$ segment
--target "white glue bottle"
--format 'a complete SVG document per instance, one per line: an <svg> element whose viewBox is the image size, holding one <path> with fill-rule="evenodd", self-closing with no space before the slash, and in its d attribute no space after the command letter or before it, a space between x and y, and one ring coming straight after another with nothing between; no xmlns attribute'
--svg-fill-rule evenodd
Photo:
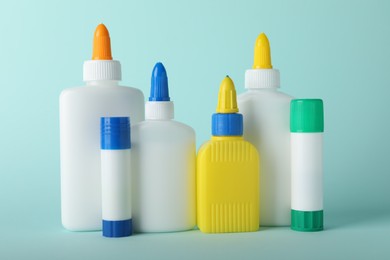
<svg viewBox="0 0 390 260"><path fill-rule="evenodd" d="M130 121L128 117L101 117L101 169L102 191L102 226L103 236L108 237L121 237L130 236L132 232L131 203L131 173L130 162L131 158L130 151L131 146L130 129Z"/></svg>
<svg viewBox="0 0 390 260"><path fill-rule="evenodd" d="M324 126L323 103L322 99L296 99L291 101L291 117L290 121L291 139L291 170L292 174L291 189L291 229L298 231L318 231L323 230L323 186L322 182L323 178L323 153L322 155Z"/></svg>
<svg viewBox="0 0 390 260"><path fill-rule="evenodd" d="M192 229L196 225L195 182L195 168L196 156L195 133L191 127L173 120L174 116L174 108L173 103L170 99L168 89L168 80L166 71L162 63L157 63L153 70L151 82L151 94L147 103L146 101L145 121L132 126L132 145L133 189L134 193L133 200L133 219L135 232L167 232L180 231Z"/></svg>
<svg viewBox="0 0 390 260"><path fill-rule="evenodd" d="M260 158L260 226L290 226L290 182L291 178L290 167L290 141L289 122L290 102L292 97L278 91L280 84L280 77L279 70L273 69L271 61L270 45L266 35L263 33L258 36L255 46L253 68L246 71L245 76L245 84L246 92L238 96L238 105L243 116L244 120L244 138L255 146L259 152Z"/></svg>
<svg viewBox="0 0 390 260"><path fill-rule="evenodd" d="M109 34L107 28L101 23L96 29L94 37L93 59L85 62L83 76L86 86L66 89L60 94L60 142L61 164L61 206L62 224L66 229L74 231L81 231L102 230L101 196L100 135L100 118L107 116L130 116L134 123L144 120L144 97L141 91L134 88L119 86L118 82L121 80L121 66L119 61L112 60Z"/></svg>

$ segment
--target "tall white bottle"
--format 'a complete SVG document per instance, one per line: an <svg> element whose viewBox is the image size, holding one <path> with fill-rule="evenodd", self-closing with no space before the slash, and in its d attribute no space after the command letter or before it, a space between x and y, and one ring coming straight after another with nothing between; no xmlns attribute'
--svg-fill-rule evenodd
<svg viewBox="0 0 390 260"><path fill-rule="evenodd" d="M62 224L66 229L74 231L82 231L101 230L102 226L101 174L100 155L100 118L110 116L122 116L131 117L132 123L141 122L144 118L144 97L141 91L134 88L119 86L118 83L121 79L121 67L119 61L112 60L109 34L107 28L101 23L96 29L94 39L93 58L85 62L83 76L86 86L66 89L60 94L60 123L61 169L61 202Z"/></svg>
<svg viewBox="0 0 390 260"><path fill-rule="evenodd" d="M195 198L195 166L196 156L195 133L192 128L179 122L173 121L174 115L174 106L169 97L167 76L165 68L161 63L157 63L153 70L151 85L151 94L145 108L146 121L136 124L132 126L132 166L134 166L132 179L133 183L133 227L136 232L165 232L180 231L192 229L196 225Z"/></svg>
<svg viewBox="0 0 390 260"><path fill-rule="evenodd" d="M248 90L244 93L238 96L238 105L244 118L244 138L256 146L259 152L260 156L260 226L286 226L290 225L290 193L291 187L290 183L291 179L290 168L290 141L289 120L290 102L292 97L279 91L280 83L279 71L272 68L269 42L265 34L263 33L258 36L255 44L254 61L253 69L247 70L245 76L245 86Z"/></svg>

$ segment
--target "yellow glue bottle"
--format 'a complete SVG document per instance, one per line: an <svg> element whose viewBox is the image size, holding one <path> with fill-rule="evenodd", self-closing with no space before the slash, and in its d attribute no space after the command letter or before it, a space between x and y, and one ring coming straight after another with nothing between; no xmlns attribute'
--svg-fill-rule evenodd
<svg viewBox="0 0 390 260"><path fill-rule="evenodd" d="M251 144L243 139L243 117L238 112L236 97L236 93L233 81L227 75L220 85L217 110L212 117L212 136L211 140L203 144L198 152L197 161L197 209L198 227L202 232L209 233L242 232L255 231L259 230L259 156L255 147Z"/></svg>

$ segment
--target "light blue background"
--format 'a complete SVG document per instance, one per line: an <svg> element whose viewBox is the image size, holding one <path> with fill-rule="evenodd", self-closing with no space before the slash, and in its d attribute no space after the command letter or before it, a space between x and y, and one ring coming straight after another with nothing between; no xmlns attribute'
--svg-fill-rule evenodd
<svg viewBox="0 0 390 260"><path fill-rule="evenodd" d="M271 259L285 258L294 259L390 259L390 227L390 125L389 121L390 101L390 1L120 1L2 1L0 8L1 39L0 44L0 259L93 259L97 258L134 259L158 258ZM110 30L114 57L122 62L123 84L140 88L148 95L151 71L155 62L162 61L168 70L171 97L175 101L176 119L194 127L199 145L210 137L210 118L215 109L220 82L227 73L233 78L239 93L244 91L244 71L251 67L254 41L260 32L266 32L271 42L273 63L281 72L282 91L298 97L318 97L324 99L326 112L325 155L325 232L313 233L298 233L285 228L264 228L255 233L219 235L205 235L197 231L163 234L150 234L115 240L103 239L99 233L72 233L64 230L60 223L59 134L58 97L62 89L82 84L82 63L91 57L92 38L95 26L103 21Z"/></svg>

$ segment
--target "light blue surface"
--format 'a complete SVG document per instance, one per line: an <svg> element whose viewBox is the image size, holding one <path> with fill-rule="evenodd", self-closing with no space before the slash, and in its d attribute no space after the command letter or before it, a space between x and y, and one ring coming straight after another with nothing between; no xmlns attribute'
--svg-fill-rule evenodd
<svg viewBox="0 0 390 260"><path fill-rule="evenodd" d="M1 77L0 108L0 259L175 259L364 259L390 259L390 159L390 101L390 1L108 1L26 1L2 1L0 8L1 39L0 44L0 73ZM324 99L325 115L324 187L325 191L325 231L317 233L297 233L285 228L265 228L256 233L225 235L203 235L198 231L164 234L145 234L123 239L103 239L100 233L69 233L60 226L60 210L59 137L58 97L62 89L82 84L82 62L91 57L93 32L99 22L105 22L111 34L114 57L122 62L123 84L138 87L147 95L150 88L150 72L155 62L161 61L168 67L171 96L175 103L176 119L190 125L196 130L198 146L210 137L210 115L215 112L219 83L227 73L233 78L238 93L244 92L244 71L251 67L254 42L259 32L266 32L271 43L273 65L281 71L282 90L298 98L320 98Z"/></svg>

